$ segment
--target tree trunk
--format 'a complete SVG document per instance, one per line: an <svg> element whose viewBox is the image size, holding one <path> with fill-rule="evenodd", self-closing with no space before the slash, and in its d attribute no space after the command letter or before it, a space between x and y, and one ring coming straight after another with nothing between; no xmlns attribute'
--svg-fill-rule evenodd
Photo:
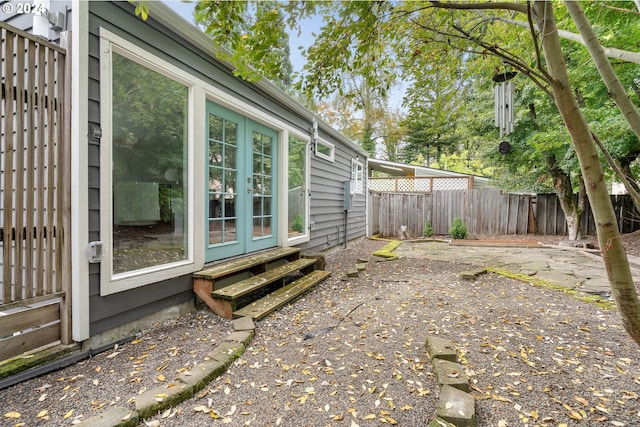
<svg viewBox="0 0 640 427"><path fill-rule="evenodd" d="M549 172L552 177L554 189L558 198L559 202L567 223L568 233L569 240L578 240L582 237L581 222L582 214L584 209L580 209L573 192L573 187L571 181L571 177L557 165L556 157L552 154L546 156L547 167Z"/></svg>
<svg viewBox="0 0 640 427"><path fill-rule="evenodd" d="M580 164L588 196L593 213L600 247L613 295L620 313L624 327L634 341L640 344L640 305L628 262L627 256L621 241L616 217L611 202L593 137L590 129L578 106L572 91L559 40L552 3L545 1L536 1L534 5L535 18L541 31L540 37L548 70L551 77L552 90L555 102L571 136Z"/></svg>
<svg viewBox="0 0 640 427"><path fill-rule="evenodd" d="M618 77L594 31L578 1L564 1L566 7L578 29L586 47L587 47L599 73L608 90L609 97L615 102L623 116L636 136L640 139L640 113L634 105ZM636 195L633 199L637 208L640 209L639 201L637 196L637 188L630 188L630 181L618 176L619 179L625 186L630 194ZM617 176L618 174L618 169L612 166ZM624 171L624 166L621 161L621 167Z"/></svg>

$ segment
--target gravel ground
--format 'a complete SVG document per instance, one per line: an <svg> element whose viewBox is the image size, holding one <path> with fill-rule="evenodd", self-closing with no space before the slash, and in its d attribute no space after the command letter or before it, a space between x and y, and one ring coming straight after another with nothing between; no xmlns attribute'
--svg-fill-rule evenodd
<svg viewBox="0 0 640 427"><path fill-rule="evenodd" d="M479 426L640 426L640 367L640 348L626 334L616 313L603 310L558 292L537 288L529 284L490 274L471 282L458 280L467 264L408 258L379 262L371 254L386 242L365 240L327 256L327 267L333 274L304 298L257 323L256 336L243 356L195 397L141 424L156 426L329 426L426 425L435 412L438 390L424 344L427 334L435 334L454 341L472 385ZM113 405L133 407L130 399L145 390L174 380L177 374L200 362L231 330L231 323L203 310L142 332L136 340L67 368L0 391L1 426L32 425L66 426L95 415ZM347 278L346 273L360 257L371 261L359 278Z"/></svg>

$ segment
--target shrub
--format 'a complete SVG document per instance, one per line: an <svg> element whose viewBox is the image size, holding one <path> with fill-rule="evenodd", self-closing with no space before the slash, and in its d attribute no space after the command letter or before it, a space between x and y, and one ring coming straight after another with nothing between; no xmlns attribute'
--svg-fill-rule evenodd
<svg viewBox="0 0 640 427"><path fill-rule="evenodd" d="M467 235L467 228L464 224L461 218L454 218L451 226L449 230L450 234L453 239L464 239Z"/></svg>
<svg viewBox="0 0 640 427"><path fill-rule="evenodd" d="M430 221L426 221L426 222L423 229L423 237L429 237L433 236L434 232L431 224Z"/></svg>
<svg viewBox="0 0 640 427"><path fill-rule="evenodd" d="M298 214L294 219L291 225L291 229L294 231L301 233L304 231L304 227L302 215Z"/></svg>

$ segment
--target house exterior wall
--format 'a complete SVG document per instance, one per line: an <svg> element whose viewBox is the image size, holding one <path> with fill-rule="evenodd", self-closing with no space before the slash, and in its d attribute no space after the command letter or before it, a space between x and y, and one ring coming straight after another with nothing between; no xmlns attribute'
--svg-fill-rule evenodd
<svg viewBox="0 0 640 427"><path fill-rule="evenodd" d="M87 197L74 197L82 220L73 226L82 231L75 236L74 263L84 263L74 277L74 305L84 307L72 321L88 321L88 326L74 325L74 336L83 339L101 334L161 311L193 300L191 271L119 292L104 293L104 265L100 263L86 263L85 248L89 243L104 240L110 231L104 229L101 207L105 197L111 197L111 190L101 188L105 171L101 161L102 152L108 149L101 140L105 105L101 100L105 82L101 82L101 28L178 69L184 74L223 94L222 101L227 97L257 112L267 126L272 118L283 134L279 144L285 144L286 134L311 138L310 128L316 116L281 93L274 93L269 84L253 84L234 77L228 66L214 59L209 48L188 38L189 31L183 31L181 19L165 15L159 19L153 13L145 23L135 16L133 4L126 2L88 2L82 5L66 1L51 1L48 5L50 11L64 13L64 27L49 30L49 40L58 41L60 31L69 30L80 21L75 39L83 42L73 45L73 55L79 55L81 65L85 60L86 84L86 99L81 96L74 108L84 110L77 117L86 118L76 129L77 141L73 141L74 151L86 153L86 160L80 159L75 175L82 178L71 187L82 186L80 193ZM320 123L317 137L336 148L331 161L313 153L313 140L309 145L309 181L307 239L287 241L286 230L281 230L278 242L280 246L294 245L308 251L323 251L365 236L366 218L366 196L365 191L349 195L350 207L345 211L344 181L351 181L353 159L366 163L366 153L324 123ZM25 31L33 31L33 16L13 13L4 15L0 18ZM204 258L204 237L194 245L194 252L201 252L194 259L192 270L201 269ZM203 204L196 202L189 221L204 221ZM195 108L205 108L206 98L205 93L196 93ZM73 16L72 3L80 9L89 14L87 20ZM205 185L202 169L197 175L193 185ZM204 224L194 224L194 234L203 232ZM281 191L281 198L287 199L286 191ZM207 144L203 141L194 140L195 144ZM286 215L286 204L280 215ZM284 171L279 176L286 177L286 165ZM203 147L198 153L206 152Z"/></svg>
<svg viewBox="0 0 640 427"><path fill-rule="evenodd" d="M311 240L300 247L312 251L322 251L337 246L343 245L349 241L365 236L366 232L366 193L351 195L351 207L349 211L344 211L344 181L350 181L351 160L362 154L352 149L343 148L336 151L333 163L317 157L312 157L311 178L311 208L310 221L313 225L311 232ZM347 230L345 236L345 225Z"/></svg>
<svg viewBox="0 0 640 427"><path fill-rule="evenodd" d="M247 104L304 135L309 133L309 112L297 111L274 100L254 85L233 77L228 69L198 47L155 20L153 14L143 23L133 12L133 6L127 2L89 2L89 86L88 113L89 129L88 152L88 204L89 242L105 238L101 229L100 200L101 186L100 139L92 137L92 129L101 129L100 29L105 29L168 63L226 93L229 97ZM309 250L324 250L365 235L365 194L353 195L352 209L347 213L346 238L345 229L343 182L350 180L351 160L363 155L356 146L336 139L335 132L321 127L318 136L336 146L334 162L329 162L311 155L310 190L310 220L314 225L309 234L309 241L297 246ZM128 290L105 295L101 290L101 265L97 263L89 266L90 336L96 335L174 305L180 304L193 298L191 274L186 274ZM204 251L196 244L194 251ZM200 224L196 224L195 232L199 233ZM202 185L197 179L195 185Z"/></svg>

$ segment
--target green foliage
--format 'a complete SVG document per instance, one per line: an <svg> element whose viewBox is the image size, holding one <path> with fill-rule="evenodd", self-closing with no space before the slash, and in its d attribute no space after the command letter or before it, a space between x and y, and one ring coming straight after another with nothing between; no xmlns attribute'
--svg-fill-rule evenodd
<svg viewBox="0 0 640 427"><path fill-rule="evenodd" d="M404 101L407 117L404 122L410 134L402 151L396 145L387 148L387 156L410 163L422 156L429 163L462 151L468 172L481 174L493 171L498 184L509 190L548 191L554 187L545 159L552 157L565 174L576 180L579 170L570 142L570 135L561 120L550 94L544 61L536 61L537 48L527 21L525 3L502 3L504 9L491 7L481 11L445 9L447 3L401 2L224 2L210 0L198 2L196 17L217 44L230 50L220 56L236 64L236 74L249 79L259 78L256 70L276 81L291 74L281 68L287 29L299 29L311 16L323 16L324 23L313 45L303 52L307 59L303 74L293 76L295 86L306 99L350 98L363 117L370 117L366 97L384 97L399 78L409 83ZM573 84L584 102L583 111L600 138L624 168L631 170L640 152L640 144L611 101L586 49L577 42L562 40L563 48ZM632 3L613 8L587 2L583 7L604 45L612 47L634 46L640 35L636 17ZM499 154L497 148L501 140L493 125L493 75L508 68L520 71L515 80L516 132L507 138L514 149L507 155ZM640 104L640 90L634 82L638 74L638 65L615 60L614 68L632 97ZM375 121L365 120L355 138L371 153L379 153L372 142L381 141ZM560 2L553 6L561 29L576 32L575 26Z"/></svg>
<svg viewBox="0 0 640 427"><path fill-rule="evenodd" d="M291 229L294 231L301 233L304 231L304 223L302 215L298 214L296 216L291 224Z"/></svg>
<svg viewBox="0 0 640 427"><path fill-rule="evenodd" d="M467 237L468 233L467 228L461 218L455 218L453 220L449 232L453 239L463 239Z"/></svg>
<svg viewBox="0 0 640 427"><path fill-rule="evenodd" d="M423 237L429 237L433 236L434 232L430 221L427 220L425 223L423 230Z"/></svg>
<svg viewBox="0 0 640 427"><path fill-rule="evenodd" d="M205 32L213 39L214 45L224 47L216 53L219 59L233 62L235 66L234 74L250 81L258 81L264 76L284 89L291 84L292 68L289 56L289 40L281 3L273 1L256 2L234 1L202 0L196 4L194 17L205 28Z"/></svg>

